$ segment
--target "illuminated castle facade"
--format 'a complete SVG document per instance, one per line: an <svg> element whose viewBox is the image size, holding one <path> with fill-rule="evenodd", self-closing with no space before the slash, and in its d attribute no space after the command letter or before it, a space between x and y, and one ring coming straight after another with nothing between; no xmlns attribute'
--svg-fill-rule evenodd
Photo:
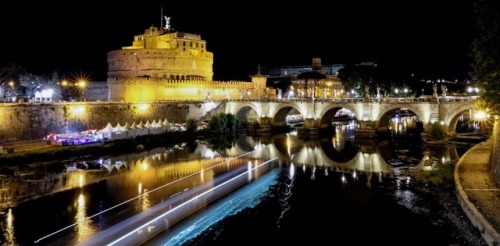
<svg viewBox="0 0 500 246"><path fill-rule="evenodd" d="M165 28L149 27L143 34L134 36L133 46L126 46L119 50L110 51L107 55L108 69L108 77L107 82L109 90L108 98L112 101L148 101L167 100L248 99L274 98L275 93L274 89L266 88L267 76L258 74L251 77L251 81L213 81L213 53L206 50L206 41L201 39L200 35L191 34L180 32L172 32L168 23Z"/></svg>

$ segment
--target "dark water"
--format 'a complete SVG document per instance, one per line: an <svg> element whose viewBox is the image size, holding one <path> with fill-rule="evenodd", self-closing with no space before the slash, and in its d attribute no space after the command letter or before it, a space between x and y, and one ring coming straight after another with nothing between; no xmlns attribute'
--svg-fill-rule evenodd
<svg viewBox="0 0 500 246"><path fill-rule="evenodd" d="M204 142L199 142L195 146L181 145L171 148L161 148L115 157L104 157L91 163L100 163L101 168L91 170L77 169L64 163L50 167L34 164L24 167L17 167L1 174L0 207L0 245L71 245L83 241L129 216L142 212L183 191L209 181L218 174L251 161L259 161L276 157L280 159L279 174L251 200L242 202L222 219L217 219L193 239L191 234L185 245L236 245L284 243L315 245L356 245L368 243L382 245L485 245L476 229L472 227L459 206L453 189L442 189L419 184L408 172L415 169L431 171L458 158L465 150L461 148L425 148L413 141L376 141L356 142L346 134L316 139L305 139L288 134L256 138L244 136L227 148L215 148ZM254 152L259 154L239 158L242 154ZM430 161L429 167L422 164L425 157ZM162 240L156 240L154 245L163 245ZM167 183L175 183L174 185L159 189ZM198 213L203 217L206 210L214 204ZM392 161L399 163L397 167L390 165ZM229 163L227 158L238 158ZM173 228L164 233L172 233Z"/></svg>
<svg viewBox="0 0 500 246"><path fill-rule="evenodd" d="M184 245L237 245L243 243L247 245L271 244L314 245L444 245L486 245L476 230L464 215L453 192L415 186L400 177L381 179L364 174L353 175L339 172L317 169L313 179L312 168L293 167L296 173L291 177L288 170L284 170L277 183L270 188L259 204L253 208L247 208L235 215L227 217Z"/></svg>

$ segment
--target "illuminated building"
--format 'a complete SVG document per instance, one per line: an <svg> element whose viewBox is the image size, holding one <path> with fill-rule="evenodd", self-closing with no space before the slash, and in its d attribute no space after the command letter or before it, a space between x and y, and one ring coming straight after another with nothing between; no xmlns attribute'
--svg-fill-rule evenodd
<svg viewBox="0 0 500 246"><path fill-rule="evenodd" d="M296 66L285 66L277 68L269 68L265 69L266 74L268 74L268 83L272 84L281 89L283 97L304 97L311 98L313 94L315 98L339 98L343 96L343 86L338 76L340 70L346 67L347 65L340 64L326 65L321 63L321 58L312 58L312 65ZM304 79L300 79L300 75L311 71L315 71L326 76L324 79L319 79L316 81L312 79L307 81ZM347 66L378 66L373 62L364 62L357 64L348 64Z"/></svg>
<svg viewBox="0 0 500 246"><path fill-rule="evenodd" d="M266 76L260 75L251 76L251 81L213 81L213 54L207 50L206 41L202 39L200 35L172 31L168 23L165 28L150 27L142 34L134 36L134 40L131 46L126 46L119 50L110 51L107 58L108 66L108 96L110 101L140 101L173 100L237 99L259 99L267 97L273 97L275 91L266 88Z"/></svg>

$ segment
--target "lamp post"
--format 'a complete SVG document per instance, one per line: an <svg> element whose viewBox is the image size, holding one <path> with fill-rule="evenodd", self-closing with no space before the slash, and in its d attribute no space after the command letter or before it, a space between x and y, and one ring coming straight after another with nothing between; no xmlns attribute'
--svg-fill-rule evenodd
<svg viewBox="0 0 500 246"><path fill-rule="evenodd" d="M14 87L15 89L15 85L14 81L10 80L8 84L11 90L9 94L9 96L11 96L10 102L11 101L15 101L14 97L15 93Z"/></svg>
<svg viewBox="0 0 500 246"><path fill-rule="evenodd" d="M78 82L77 85L80 89L82 92L82 101L86 101L85 95L86 85L86 81L81 80L81 81Z"/></svg>
<svg viewBox="0 0 500 246"><path fill-rule="evenodd" d="M65 101L66 101L67 98L67 101L70 101L71 93L68 91L67 86L68 86L68 82L65 80L64 80L60 82L61 88L61 92L62 100Z"/></svg>

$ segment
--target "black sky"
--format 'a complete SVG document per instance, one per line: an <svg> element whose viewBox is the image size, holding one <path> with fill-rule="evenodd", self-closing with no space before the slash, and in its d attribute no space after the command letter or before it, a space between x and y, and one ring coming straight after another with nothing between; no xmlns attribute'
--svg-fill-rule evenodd
<svg viewBox="0 0 500 246"><path fill-rule="evenodd" d="M106 80L107 52L131 45L134 35L142 34L150 25L160 26L162 5L164 15L171 16L172 27L177 31L198 34L207 42L207 49L214 53L214 80L249 80L248 75L256 73L257 64L266 67L309 65L314 57L320 57L323 64L344 64L374 61L381 65L406 73L413 73L420 77L432 79L443 78L450 80L468 77L470 44L474 36L474 23L473 6L471 0L461 1L414 0L400 1L307 1L295 3L291 1L226 1L222 2L206 1L175 1L155 0L134 2L118 1L103 1L96 3L84 1L36 1L28 3L22 0L1 4L0 25L2 33L0 40L0 55L5 56L25 67L28 72L46 74L57 71L63 74L87 73L94 80Z"/></svg>

